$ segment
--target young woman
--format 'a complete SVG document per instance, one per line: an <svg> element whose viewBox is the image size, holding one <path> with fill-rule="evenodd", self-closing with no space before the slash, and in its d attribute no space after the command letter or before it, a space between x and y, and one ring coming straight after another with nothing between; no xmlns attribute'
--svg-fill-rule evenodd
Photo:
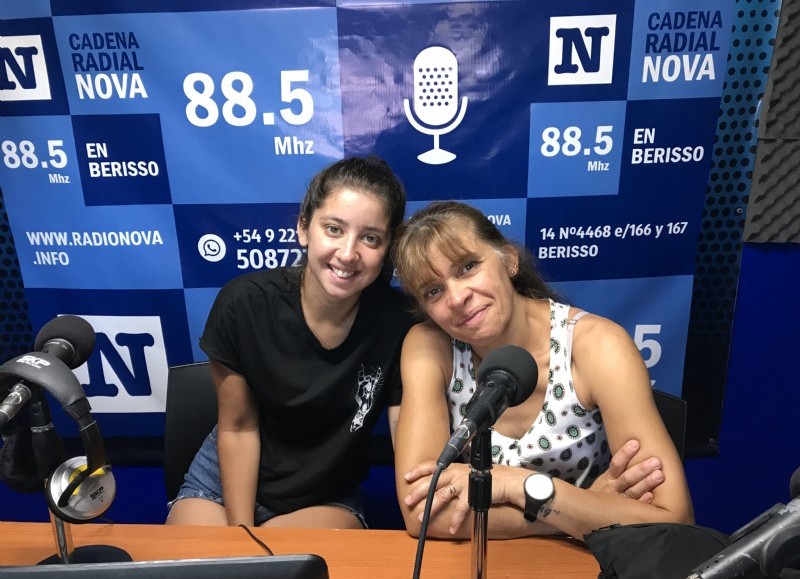
<svg viewBox="0 0 800 579"><path fill-rule="evenodd" d="M385 162L375 157L345 159L331 165L312 179L302 204L297 226L300 244L308 251L303 267L249 273L232 280L221 290L211 310L200 344L208 357L219 404L218 423L195 458L169 514L167 524L241 525L355 528L364 527L358 484L367 476L367 447L372 429L383 408L389 406L390 424L395 424L400 399L399 350L411 322L403 296L388 285L391 274L388 257L394 230L404 217L405 189Z"/></svg>
<svg viewBox="0 0 800 579"><path fill-rule="evenodd" d="M394 254L398 277L428 319L410 330L403 346L401 364L404 391L395 441L397 493L409 533L418 534L421 515L437 459L477 386L474 379L484 356L501 345L512 344L525 348L536 360L540 374L533 394L521 404L507 409L492 427L492 509L488 518L491 537L515 537L542 533L563 532L578 538L595 529L612 524L660 521L688 523L694 519L682 465L656 409L646 368L628 333L609 320L557 302L555 294L536 273L526 252L508 241L480 211L458 202L437 202L420 211L399 228ZM469 464L453 464L443 471L437 485L428 534L439 537L468 537L472 525L464 524L471 509L467 503ZM652 490L649 500L633 500L612 492L597 492L592 483L609 465L612 453L627 456L634 467L651 462L644 457L659 457L663 482Z"/></svg>

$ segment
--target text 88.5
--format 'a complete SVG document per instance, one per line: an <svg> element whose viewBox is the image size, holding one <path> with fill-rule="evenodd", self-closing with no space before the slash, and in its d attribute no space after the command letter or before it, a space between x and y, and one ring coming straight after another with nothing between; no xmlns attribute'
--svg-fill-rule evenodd
<svg viewBox="0 0 800 579"><path fill-rule="evenodd" d="M233 71L224 75L220 81L220 91L225 100L221 107L222 119L229 125L239 127L249 126L258 118L259 108L251 96L254 90L254 81L248 73L241 71ZM220 116L220 107L212 97L216 88L214 79L208 73L194 72L186 76L183 82L183 92L189 100L185 109L187 121L198 127L210 127L216 124ZM297 83L307 83L309 79L309 70L281 70L280 75L280 93L281 101L289 104L298 103L300 107L290 106L279 110L280 117L288 124L297 126L308 123L314 116L314 101L310 92L304 88L293 86ZM261 117L263 125L272 125L276 122L274 112L263 112Z"/></svg>

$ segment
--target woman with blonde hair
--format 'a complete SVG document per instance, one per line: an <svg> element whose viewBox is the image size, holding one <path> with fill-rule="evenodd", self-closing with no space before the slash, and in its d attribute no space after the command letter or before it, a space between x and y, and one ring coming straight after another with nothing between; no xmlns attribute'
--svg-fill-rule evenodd
<svg viewBox="0 0 800 579"><path fill-rule="evenodd" d="M419 211L399 227L393 258L399 279L427 319L410 330L402 346L401 371L404 390L396 436L396 477L398 497L409 533L418 534L424 504L438 457L477 386L475 377L486 354L508 343L528 350L538 364L539 377L534 392L519 405L506 409L491 429L493 493L489 522L489 537L515 537L560 531L581 539L588 532L615 523L692 522L693 512L681 462L654 404L649 377L639 352L626 331L614 322L562 303L537 273L527 252L507 240L481 212L461 202L436 202ZM469 537L468 464L452 464L441 473L434 498L429 534L438 537ZM632 457L631 466L647 466L654 456L661 462L662 483L653 488L649 501L636 500L591 488L618 452Z"/></svg>

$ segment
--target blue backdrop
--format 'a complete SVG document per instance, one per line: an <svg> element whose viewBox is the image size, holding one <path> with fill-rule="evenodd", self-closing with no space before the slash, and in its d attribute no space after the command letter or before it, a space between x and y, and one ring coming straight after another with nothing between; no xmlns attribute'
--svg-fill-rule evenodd
<svg viewBox="0 0 800 579"><path fill-rule="evenodd" d="M60 313L86 316L98 333L98 347L87 364L76 370L106 436L161 435L167 366L204 358L196 343L217 288L241 272L295 264L303 257L294 232L298 203L313 172L345 155L376 153L386 159L406 183L413 209L433 199L462 198L480 208L510 236L530 247L547 279L576 304L621 322L641 349L656 388L680 395L696 244L733 18L732 3L715 0L492 2L124 1L4 3L0 11L0 97L3 195L14 237L34 330Z"/></svg>
<svg viewBox="0 0 800 579"><path fill-rule="evenodd" d="M98 350L79 374L107 435L159 435L162 430L166 366L203 357L195 344L211 300L223 282L239 272L293 262L299 250L291 232L305 183L317 168L345 154L376 152L388 159L408 186L413 208L435 198L462 197L482 209L511 236L528 244L552 282L580 305L620 321L637 340L657 387L679 394L693 277L694 241L710 234L700 216L712 150L723 158L714 169L714 190L737 195L706 200L711 221L746 198L750 173L728 172L737 153L749 167L753 131L738 134L754 122L780 2L561 2L550 7L527 2L451 2L81 0L4 0L0 5L0 181L26 289L16 292L16 264L3 256L3 326L24 336L28 318L16 313L27 298L34 332L55 314L85 315L98 331ZM800 281L794 248L746 247L723 423L720 458L687 460L687 473L700 523L731 531L787 495L786 481L797 464L790 410L800 402L785 369L799 320L791 308L776 318L763 312L794 300ZM116 468L120 495L108 515L120 521L157 522L165 515L160 468ZM430 47L443 47L445 65L456 65L456 114L423 112L425 99L414 63ZM9 494L4 488L0 496L3 519L47 519L43 497ZM368 482L380 492L378 513L390 511L392 476L380 470ZM437 166L419 160L438 140L456 158ZM776 389L775 404L753 404L754 385ZM713 296L702 313L705 320L725 319ZM725 76L734 79L717 122L720 93ZM731 61L726 62L731 24L739 28ZM717 244L708 244L703 263L719 263ZM718 294L717 279L702 279L710 297ZM742 464L758 473L755 493ZM772 443L757 434L769 423Z"/></svg>

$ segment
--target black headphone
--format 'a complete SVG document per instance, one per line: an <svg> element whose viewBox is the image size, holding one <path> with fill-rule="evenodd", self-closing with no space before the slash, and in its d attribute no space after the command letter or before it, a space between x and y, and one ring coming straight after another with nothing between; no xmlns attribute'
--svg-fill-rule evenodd
<svg viewBox="0 0 800 579"><path fill-rule="evenodd" d="M85 456L79 456L69 459L56 468L49 478L46 487L46 495L50 509L56 516L70 523L84 523L101 516L111 505L116 493L116 485L98 425L89 412L90 407L87 398L83 395L78 401L68 406L64 406L64 410L78 423L80 437L84 448Z"/></svg>
<svg viewBox="0 0 800 579"><path fill-rule="evenodd" d="M51 394L61 405L66 413L76 422L86 455L69 459L57 467L47 480L46 493L49 507L55 516L69 523L84 523L102 515L112 504L117 489L98 425L89 412L91 408L80 383L71 369L83 365L94 347L95 332L88 322L78 316L60 316L47 323L36 337L35 344L37 351L20 356L0 366L0 380L12 378L40 387Z"/></svg>
<svg viewBox="0 0 800 579"><path fill-rule="evenodd" d="M55 470L48 482L46 492L49 507L56 516L67 522L74 523L85 523L102 515L112 504L116 491L116 484L113 474L108 466L93 470L87 463L86 457L78 456L65 461Z"/></svg>

